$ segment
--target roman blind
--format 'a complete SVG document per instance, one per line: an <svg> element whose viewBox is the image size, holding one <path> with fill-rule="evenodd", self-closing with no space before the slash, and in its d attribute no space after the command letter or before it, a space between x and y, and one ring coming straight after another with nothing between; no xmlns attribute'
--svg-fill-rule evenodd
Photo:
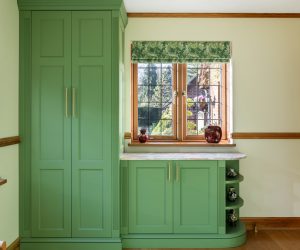
<svg viewBox="0 0 300 250"><path fill-rule="evenodd" d="M132 63L181 63L204 62L209 62L226 63L230 61L231 55L231 42L227 41L160 41L133 41L131 45L131 57Z"/></svg>

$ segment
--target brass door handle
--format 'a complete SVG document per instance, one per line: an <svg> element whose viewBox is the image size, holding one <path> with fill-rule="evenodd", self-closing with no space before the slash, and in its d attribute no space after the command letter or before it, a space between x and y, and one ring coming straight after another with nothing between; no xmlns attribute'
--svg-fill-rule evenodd
<svg viewBox="0 0 300 250"><path fill-rule="evenodd" d="M72 91L72 117L75 118L76 116L76 90L73 86Z"/></svg>
<svg viewBox="0 0 300 250"><path fill-rule="evenodd" d="M170 183L171 179L171 171L172 165L171 167L171 162L169 162L168 167L168 180Z"/></svg>
<svg viewBox="0 0 300 250"><path fill-rule="evenodd" d="M69 110L68 105L68 89L66 86L65 91L65 117L68 118L68 108Z"/></svg>
<svg viewBox="0 0 300 250"><path fill-rule="evenodd" d="M180 178L180 168L177 162L176 167L176 181L179 182Z"/></svg>

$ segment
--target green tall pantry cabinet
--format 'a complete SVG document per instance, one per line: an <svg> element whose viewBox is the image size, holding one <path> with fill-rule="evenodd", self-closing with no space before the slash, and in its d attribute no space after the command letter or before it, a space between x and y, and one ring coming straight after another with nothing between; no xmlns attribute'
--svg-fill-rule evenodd
<svg viewBox="0 0 300 250"><path fill-rule="evenodd" d="M20 18L20 132L22 140L20 151L20 234L22 250L81 249L91 250L98 249L121 249L119 202L119 84L123 74L123 54L124 30L127 20L122 0L98 1L89 0L87 1L19 0Z"/></svg>

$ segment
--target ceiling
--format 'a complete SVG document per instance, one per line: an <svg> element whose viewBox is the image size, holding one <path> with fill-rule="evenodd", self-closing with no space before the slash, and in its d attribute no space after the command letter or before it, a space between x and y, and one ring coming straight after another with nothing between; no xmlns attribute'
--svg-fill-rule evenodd
<svg viewBox="0 0 300 250"><path fill-rule="evenodd" d="M127 12L144 12L167 13L300 13L300 0L124 0Z"/></svg>

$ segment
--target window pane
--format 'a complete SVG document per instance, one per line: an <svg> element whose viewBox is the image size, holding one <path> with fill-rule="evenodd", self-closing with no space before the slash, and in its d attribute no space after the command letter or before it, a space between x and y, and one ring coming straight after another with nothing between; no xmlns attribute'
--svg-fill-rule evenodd
<svg viewBox="0 0 300 250"><path fill-rule="evenodd" d="M197 120L192 119L194 120L192 120L188 119L187 122L187 135L197 135Z"/></svg>
<svg viewBox="0 0 300 250"><path fill-rule="evenodd" d="M161 80L162 85L167 85L172 86L172 81L173 83L172 78L173 78L172 69L172 64L167 64L169 65L165 65L162 69Z"/></svg>
<svg viewBox="0 0 300 250"><path fill-rule="evenodd" d="M147 106L143 106L145 107L138 107L138 119L141 120L139 119L144 120L148 120L149 116L149 110ZM139 125L141 125L140 122Z"/></svg>
<svg viewBox="0 0 300 250"><path fill-rule="evenodd" d="M149 73L149 69L148 65L147 67L142 66L144 67L139 67L138 70L138 85L143 85L147 86L148 84L148 77L147 77Z"/></svg>
<svg viewBox="0 0 300 250"><path fill-rule="evenodd" d="M140 85L139 87L138 85L138 103L147 103L148 101L148 91L149 87L147 86Z"/></svg>
<svg viewBox="0 0 300 250"><path fill-rule="evenodd" d="M203 135L205 127L209 125L222 125L222 88L221 84L222 76L222 64L198 63L200 64L187 64L187 78L186 89L187 93L186 104L187 135Z"/></svg>
<svg viewBox="0 0 300 250"><path fill-rule="evenodd" d="M172 85L165 85L161 87L163 88L161 90L162 98L162 102L172 102L172 96L173 92L172 94L173 90Z"/></svg>
<svg viewBox="0 0 300 250"><path fill-rule="evenodd" d="M162 135L169 136L173 135L173 124L172 120L161 120L162 126Z"/></svg>
<svg viewBox="0 0 300 250"><path fill-rule="evenodd" d="M210 74L210 84L213 85L219 85L221 84L222 74L221 69L219 68L213 68L215 69L211 69Z"/></svg>
<svg viewBox="0 0 300 250"><path fill-rule="evenodd" d="M160 85L150 85L149 88L149 102L154 103L161 103L162 101L162 86Z"/></svg>
<svg viewBox="0 0 300 250"><path fill-rule="evenodd" d="M138 64L138 102L138 130L146 127L148 135L167 136L174 136L173 126L174 124L173 109L172 111L173 105L172 101L173 99L173 69L172 64Z"/></svg>

